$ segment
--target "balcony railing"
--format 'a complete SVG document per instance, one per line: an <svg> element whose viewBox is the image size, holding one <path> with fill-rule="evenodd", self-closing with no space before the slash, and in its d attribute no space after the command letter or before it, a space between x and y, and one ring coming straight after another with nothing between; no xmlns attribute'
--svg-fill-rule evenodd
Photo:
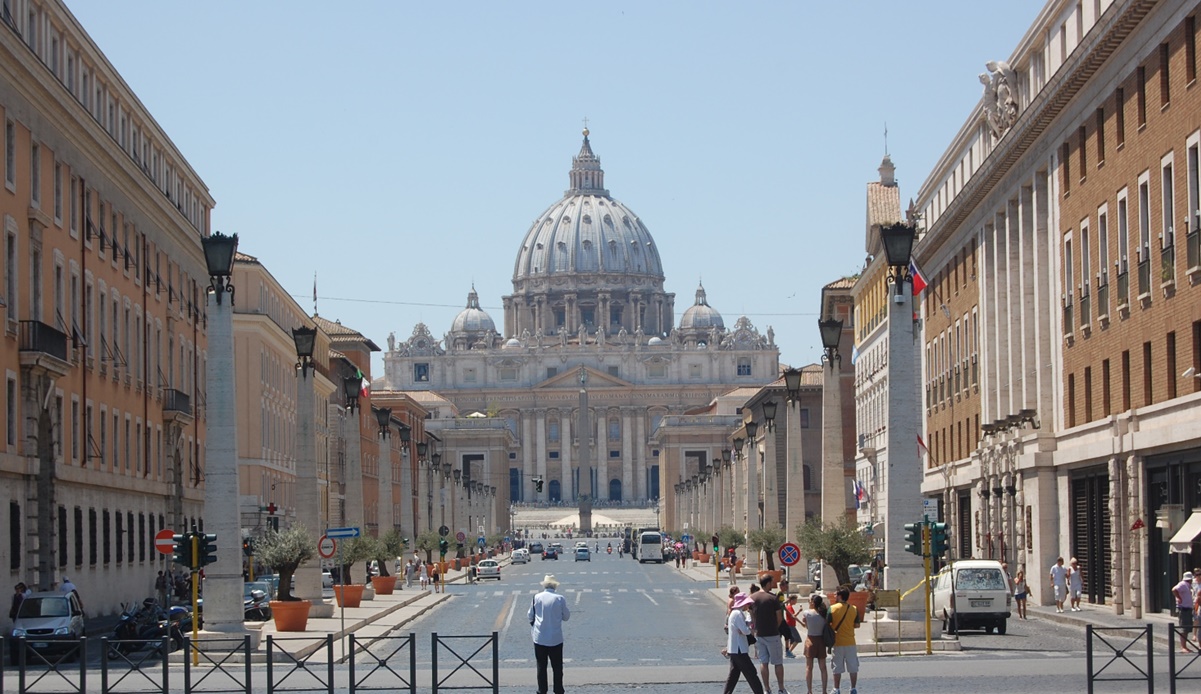
<svg viewBox="0 0 1201 694"><path fill-rule="evenodd" d="M1129 276L1128 272L1119 272L1117 276L1117 295L1118 306L1129 305Z"/></svg>
<svg viewBox="0 0 1201 694"><path fill-rule="evenodd" d="M1086 326L1089 324L1091 317L1091 296L1087 294L1082 294L1080 298L1080 313L1079 317L1081 327Z"/></svg>
<svg viewBox="0 0 1201 694"><path fill-rule="evenodd" d="M20 325L19 352L34 352L46 354L67 362L67 334L47 324L32 320L21 320Z"/></svg>
<svg viewBox="0 0 1201 694"><path fill-rule="evenodd" d="M1108 315L1109 299L1109 284L1102 284L1097 289L1097 309L1099 317Z"/></svg>
<svg viewBox="0 0 1201 694"><path fill-rule="evenodd" d="M1194 229L1187 234L1186 239L1186 255L1188 268L1196 268L1201 266L1201 231Z"/></svg>
<svg viewBox="0 0 1201 694"><path fill-rule="evenodd" d="M1069 302L1064 304L1063 311L1063 328L1065 334L1071 334L1074 326L1073 313L1073 304Z"/></svg>
<svg viewBox="0 0 1201 694"><path fill-rule="evenodd" d="M1165 246L1161 251L1161 281L1165 283L1175 281L1175 249L1174 245Z"/></svg>
<svg viewBox="0 0 1201 694"><path fill-rule="evenodd" d="M1149 258L1138 261L1138 292L1140 296L1149 294L1150 290L1151 262Z"/></svg>
<svg viewBox="0 0 1201 694"><path fill-rule="evenodd" d="M192 412L189 395L180 391L173 389L164 389L163 394L163 410L166 412L175 412L190 416Z"/></svg>

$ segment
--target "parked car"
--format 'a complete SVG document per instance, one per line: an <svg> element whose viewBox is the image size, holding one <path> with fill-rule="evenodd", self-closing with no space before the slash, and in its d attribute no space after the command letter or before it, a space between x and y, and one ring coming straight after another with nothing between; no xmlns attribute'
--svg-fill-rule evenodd
<svg viewBox="0 0 1201 694"><path fill-rule="evenodd" d="M530 555L529 550L522 548L513 551L511 558L511 562L514 564L524 564L530 562Z"/></svg>
<svg viewBox="0 0 1201 694"><path fill-rule="evenodd" d="M553 559L557 561L559 557L558 550L552 546L547 548L542 554L542 560Z"/></svg>
<svg viewBox="0 0 1201 694"><path fill-rule="evenodd" d="M532 554L542 554L544 550L544 545L540 542L532 542L529 547L529 552Z"/></svg>
<svg viewBox="0 0 1201 694"><path fill-rule="evenodd" d="M75 661L81 656L79 639L85 635L84 614L77 595L58 592L35 592L26 597L21 604L11 630L10 654L13 658L12 662L18 662L18 639L25 636L30 653L26 653L26 663L38 662L33 653L61 656L70 661Z"/></svg>
<svg viewBox="0 0 1201 694"><path fill-rule="evenodd" d="M575 561L590 561L590 550L586 547L577 547L574 553L575 557Z"/></svg>
<svg viewBox="0 0 1201 694"><path fill-rule="evenodd" d="M956 629L970 628L981 628L990 633L995 629L998 634L1005 634L1007 621L1011 613L1013 596L1009 589L1008 582L1000 562L993 560L961 560L943 569L933 581L932 602L932 616L942 620L944 633L955 633Z"/></svg>
<svg viewBox="0 0 1201 694"><path fill-rule="evenodd" d="M476 576L478 579L493 578L499 581L501 578L500 564L495 560L491 559L486 559L479 562L476 567L477 571Z"/></svg>

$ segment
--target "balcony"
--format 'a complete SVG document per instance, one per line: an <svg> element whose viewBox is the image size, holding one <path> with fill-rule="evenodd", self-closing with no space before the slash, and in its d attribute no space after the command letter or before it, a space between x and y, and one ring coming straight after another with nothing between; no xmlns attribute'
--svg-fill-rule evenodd
<svg viewBox="0 0 1201 694"><path fill-rule="evenodd" d="M1108 317L1109 295L1109 284L1103 284L1097 287L1097 303L1098 319L1104 322Z"/></svg>
<svg viewBox="0 0 1201 694"><path fill-rule="evenodd" d="M1161 287L1166 288L1175 282L1175 249L1174 245L1165 246L1161 251Z"/></svg>
<svg viewBox="0 0 1201 694"><path fill-rule="evenodd" d="M1138 270L1138 294L1140 300L1149 300L1150 294L1151 261L1148 257L1139 261L1137 268Z"/></svg>
<svg viewBox="0 0 1201 694"><path fill-rule="evenodd" d="M1119 310L1129 305L1129 277L1128 272L1123 271L1118 273L1117 278L1117 306Z"/></svg>
<svg viewBox="0 0 1201 694"><path fill-rule="evenodd" d="M1201 231L1195 228L1186 235L1186 247L1187 267L1191 270L1201 268Z"/></svg>
<svg viewBox="0 0 1201 694"><path fill-rule="evenodd" d="M1087 329L1090 323L1091 315L1091 296L1086 293L1082 293L1080 300L1080 313L1079 317L1080 321L1080 325L1083 329Z"/></svg>
<svg viewBox="0 0 1201 694"><path fill-rule="evenodd" d="M1069 301L1063 305L1063 328L1065 336L1069 336L1072 334L1074 325L1074 319L1073 304Z"/></svg>
<svg viewBox="0 0 1201 694"><path fill-rule="evenodd" d="M189 395L175 389L163 389L163 417L169 423L178 423L185 426L193 421L192 409Z"/></svg>
<svg viewBox="0 0 1201 694"><path fill-rule="evenodd" d="M19 344L20 362L23 367L44 370L54 377L62 377L68 374L71 366L67 358L68 352L68 340L66 334L49 325L33 320L22 320L19 324Z"/></svg>

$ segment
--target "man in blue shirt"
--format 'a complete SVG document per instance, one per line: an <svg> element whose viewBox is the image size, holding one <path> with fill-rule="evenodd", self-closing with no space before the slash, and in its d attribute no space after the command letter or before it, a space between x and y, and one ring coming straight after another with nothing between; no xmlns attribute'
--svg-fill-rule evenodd
<svg viewBox="0 0 1201 694"><path fill-rule="evenodd" d="M569 620L570 612L566 599L555 591L560 584L553 575L547 574L542 581L543 591L533 596L527 617L531 625L531 630L537 664L538 694L548 694L547 671L548 658L553 671L554 694L564 694L562 671L563 657L563 639L562 623Z"/></svg>

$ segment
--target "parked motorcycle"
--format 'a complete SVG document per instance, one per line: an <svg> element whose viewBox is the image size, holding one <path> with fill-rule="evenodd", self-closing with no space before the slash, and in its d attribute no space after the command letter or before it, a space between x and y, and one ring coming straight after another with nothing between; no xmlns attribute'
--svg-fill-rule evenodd
<svg viewBox="0 0 1201 694"><path fill-rule="evenodd" d="M166 636L170 638L169 650L174 650L183 647L183 626L185 622L190 629L191 615L183 608L174 608L170 611L164 610L154 598L148 598L139 605L131 604L125 606L111 637L110 655L127 655L147 647L152 647L157 651L162 638Z"/></svg>
<svg viewBox="0 0 1201 694"><path fill-rule="evenodd" d="M272 613L270 603L264 590L254 589L250 593L250 597L244 601L244 621L266 621L272 618Z"/></svg>

